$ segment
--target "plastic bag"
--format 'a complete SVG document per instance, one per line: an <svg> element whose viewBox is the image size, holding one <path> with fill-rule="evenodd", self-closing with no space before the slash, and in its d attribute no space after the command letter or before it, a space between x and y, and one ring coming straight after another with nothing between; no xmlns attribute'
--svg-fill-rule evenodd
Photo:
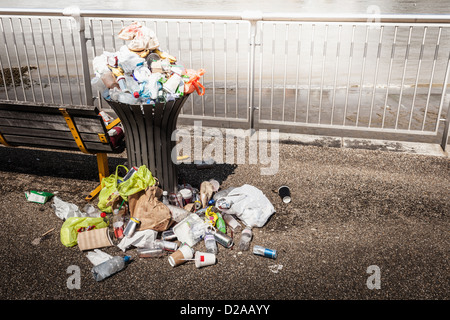
<svg viewBox="0 0 450 320"><path fill-rule="evenodd" d="M127 45L130 50L135 51L149 50L153 50L159 47L159 42L154 31L142 25L138 22L134 22L128 26L122 28L119 32L118 37L124 40L131 40L131 42Z"/></svg>
<svg viewBox="0 0 450 320"><path fill-rule="evenodd" d="M129 178L123 182L118 185L117 189L121 197L126 201L128 201L128 196L132 195L147 188L156 184L156 180L150 171L145 165L141 165L135 173Z"/></svg>
<svg viewBox="0 0 450 320"><path fill-rule="evenodd" d="M275 210L272 204L263 193L262 191L253 186L247 184L237 188L235 188L224 198L232 203L230 209L222 211L228 214L234 214L248 226L251 227L261 227L266 223L269 218L275 211Z"/></svg>
<svg viewBox="0 0 450 320"><path fill-rule="evenodd" d="M194 92L194 90L197 91L197 92L199 96L203 96L205 92L205 87L199 82L200 78L204 75L205 71L204 69L200 69L196 71L192 69L186 69L186 76L189 77L189 80L185 82L184 89L184 93L188 94Z"/></svg>
<svg viewBox="0 0 450 320"><path fill-rule="evenodd" d="M80 217L87 216L81 212L78 206L72 203L66 202L56 196L54 196L53 201L54 201L51 206L55 209L55 213L60 219L65 220L71 217Z"/></svg>
<svg viewBox="0 0 450 320"><path fill-rule="evenodd" d="M94 249L93 251L88 252L87 257L94 266L98 265L112 258L112 256L98 249Z"/></svg>
<svg viewBox="0 0 450 320"><path fill-rule="evenodd" d="M152 247L155 240L157 236L158 232L150 229L145 230L137 231L130 237L124 237L117 246L119 248L123 251L125 252L129 247L134 246L134 247L139 248Z"/></svg>
<svg viewBox="0 0 450 320"><path fill-rule="evenodd" d="M63 245L67 247L71 247L75 246L78 242L78 230L81 228L87 228L91 227L100 228L104 228L108 226L104 219L100 217L96 218L88 217L69 217L63 224L60 231L60 240Z"/></svg>
<svg viewBox="0 0 450 320"><path fill-rule="evenodd" d="M112 213L112 207L108 204L111 200L111 196L118 191L117 187L119 178L124 179L118 176L118 171L119 167L123 167L128 173L128 168L122 165L118 165L116 168L116 172L107 177L103 178L101 182L101 190L98 197L99 199L97 206L102 212Z"/></svg>
<svg viewBox="0 0 450 320"><path fill-rule="evenodd" d="M122 46L119 50L119 51L117 55L119 66L123 69L124 73L129 74L131 74L135 68L139 65L143 65L145 61L145 59L141 57L134 52L130 51L127 47L128 46Z"/></svg>

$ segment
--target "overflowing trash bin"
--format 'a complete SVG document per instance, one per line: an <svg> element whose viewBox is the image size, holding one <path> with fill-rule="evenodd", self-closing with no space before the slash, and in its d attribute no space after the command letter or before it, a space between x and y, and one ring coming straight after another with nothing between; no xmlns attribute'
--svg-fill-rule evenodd
<svg viewBox="0 0 450 320"><path fill-rule="evenodd" d="M171 153L176 144L172 139L172 134L176 128L177 119L182 107L190 94L196 92L200 95L204 95L205 89L200 81L206 70L201 69L197 70L188 69L175 57L160 48L158 39L153 31L139 23L135 22L127 26L123 27L118 34L119 39L129 41L116 52L105 52L93 59L93 68L95 72L95 76L91 81L93 88L101 92L103 97L119 117L124 131L128 161L129 166L137 166L146 165L159 180L161 185L168 190L173 190L176 186L176 165L171 158Z"/></svg>

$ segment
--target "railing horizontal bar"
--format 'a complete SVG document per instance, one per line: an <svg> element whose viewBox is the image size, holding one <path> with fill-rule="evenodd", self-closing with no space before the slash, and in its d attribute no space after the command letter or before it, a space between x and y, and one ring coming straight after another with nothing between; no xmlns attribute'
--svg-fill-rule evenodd
<svg viewBox="0 0 450 320"><path fill-rule="evenodd" d="M278 21L329 22L354 22L395 23L443 23L450 24L450 16L443 14L381 14L377 15L371 14L322 14L300 13L269 13L257 11L229 12L218 12L164 11L143 11L131 10L127 11L117 10L101 10L92 9L88 10L78 10L81 17L134 18L198 19L205 20L211 19L220 20L247 20ZM0 15L10 15L53 16L65 16L72 12L71 7L67 8L51 9L29 8L0 8Z"/></svg>
<svg viewBox="0 0 450 320"><path fill-rule="evenodd" d="M267 120L260 120L259 123L263 124L274 125L274 127L279 126L287 125L288 126L307 127L312 128L337 129L345 130L366 131L384 133L409 134L410 135L435 136L436 134L435 130L431 131L408 130L402 129L380 128L375 127L357 126L359 127L348 125L331 125L314 123L298 122L289 121Z"/></svg>

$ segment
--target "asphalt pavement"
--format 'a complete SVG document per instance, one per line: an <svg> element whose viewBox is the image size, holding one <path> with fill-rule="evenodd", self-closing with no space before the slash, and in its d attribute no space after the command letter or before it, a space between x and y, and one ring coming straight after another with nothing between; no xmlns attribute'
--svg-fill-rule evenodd
<svg viewBox="0 0 450 320"><path fill-rule="evenodd" d="M225 307L227 301L239 301L236 307L241 314L244 301L256 301L266 305L276 301L295 302L302 300L449 300L450 163L448 156L416 154L404 152L305 144L291 141L279 144L279 165L276 174L261 175L262 164L218 164L210 169L198 170L194 164L180 164L179 179L197 187L203 181L214 178L220 182L221 188L236 187L248 184L259 188L273 205L276 211L262 228L254 228L252 244L277 250L278 256L274 259L254 255L251 251L240 252L236 246L229 249L219 246L216 265L197 269L192 261L173 268L165 256L161 258L138 258L135 247L124 252L114 246L101 249L111 255L130 255L134 259L123 271L102 282L95 282L91 273L92 264L78 246L68 248L61 244L59 231L63 221L55 215L51 199L43 205L27 201L25 192L31 190L52 192L63 200L82 207L86 204L84 197L98 185L96 157L79 153L21 148L0 147L0 212L2 220L0 251L0 300L77 301L123 300L152 301L167 301L160 306L168 308L167 300L177 302L169 311L173 314L207 311L196 307L206 306L208 301L224 301L215 311L232 315L232 305ZM291 188L292 201L285 205L275 191L282 184ZM126 154L108 157L111 171L119 164L126 164ZM51 228L56 228L35 245L31 241ZM73 275L79 275L79 288L74 288ZM204 251L204 244L199 242L194 249ZM240 234L232 234L235 242L239 241Z"/></svg>

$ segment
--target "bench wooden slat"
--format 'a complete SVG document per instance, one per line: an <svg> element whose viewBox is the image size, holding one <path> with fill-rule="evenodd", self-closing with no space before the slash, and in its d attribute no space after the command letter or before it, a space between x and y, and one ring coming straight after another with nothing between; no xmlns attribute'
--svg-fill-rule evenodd
<svg viewBox="0 0 450 320"><path fill-rule="evenodd" d="M6 110L23 112L28 113L33 112L43 114L59 114L59 108L63 108L67 109L69 113L73 116L94 116L98 115L99 111L98 107L92 106L85 106L67 105L59 104L51 105L43 103L35 102L31 103L21 101L19 102L0 100L0 110Z"/></svg>
<svg viewBox="0 0 450 320"><path fill-rule="evenodd" d="M31 128L15 127L4 126L0 126L0 132L4 135L8 135L27 136L39 138L53 138L57 137L62 139L73 140L73 136L69 130L64 131L54 130L47 130ZM98 133L80 133L81 138L86 142L101 142ZM105 135L106 138L109 139L108 135Z"/></svg>
<svg viewBox="0 0 450 320"><path fill-rule="evenodd" d="M13 146L17 144L21 146L26 146L42 148L58 149L59 148L69 150L79 150L78 146L73 139L69 140L56 139L46 138L40 138L23 136L11 135L7 135L3 134L5 140ZM112 152L111 145L107 144L91 142L84 142L85 146L87 150L93 153L102 152Z"/></svg>
<svg viewBox="0 0 450 320"><path fill-rule="evenodd" d="M47 130L70 131L67 124L62 115L58 116L60 117L55 116L47 121L43 119L36 115L36 119L29 119L5 118L0 115L0 126L28 128L40 129ZM96 119L90 118L73 117L73 120L76 125L77 129L80 133L87 133L94 132L103 133L105 129L103 127L101 116Z"/></svg>

